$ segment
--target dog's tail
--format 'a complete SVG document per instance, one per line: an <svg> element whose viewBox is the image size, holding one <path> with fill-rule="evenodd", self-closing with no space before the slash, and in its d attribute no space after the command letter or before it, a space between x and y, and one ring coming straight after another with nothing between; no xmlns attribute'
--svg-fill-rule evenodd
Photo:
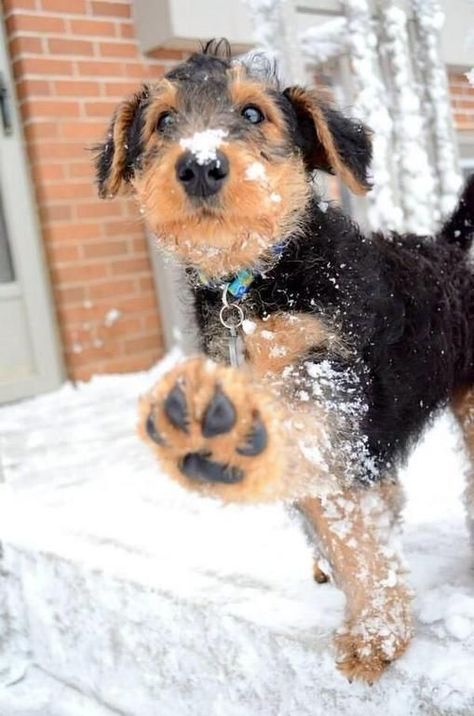
<svg viewBox="0 0 474 716"><path fill-rule="evenodd" d="M470 247L474 239L474 173L468 179L460 198L457 206L452 215L444 225L440 232L441 238L451 244L457 245L462 249L467 251Z"/></svg>

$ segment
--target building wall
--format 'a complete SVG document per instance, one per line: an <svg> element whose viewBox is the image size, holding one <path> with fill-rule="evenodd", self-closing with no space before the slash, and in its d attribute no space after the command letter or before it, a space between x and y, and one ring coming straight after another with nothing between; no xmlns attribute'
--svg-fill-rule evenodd
<svg viewBox="0 0 474 716"><path fill-rule="evenodd" d="M474 131L474 87L470 85L465 74L460 71L453 71L449 73L450 88L454 117L456 128L460 131Z"/></svg>
<svg viewBox="0 0 474 716"><path fill-rule="evenodd" d="M132 14L133 0L3 0L5 22L28 154L30 162L68 373L72 379L84 379L97 372L126 371L147 368L161 355L163 349L159 318L147 245L139 214L132 200L101 201L96 197L91 154L85 149L104 137L108 121L116 105L125 95L134 91L142 80L154 80L183 56L178 51L156 52L153 58L141 55L136 41ZM474 130L474 92L461 72L451 72L450 81L456 124L460 131Z"/></svg>
<svg viewBox="0 0 474 716"><path fill-rule="evenodd" d="M6 28L28 154L30 162L68 373L72 379L84 379L96 372L126 371L148 368L163 353L158 312L147 245L139 214L132 199L102 201L97 198L94 182L91 152L86 149L103 137L115 106L126 94L134 91L141 81L159 77L166 68L181 58L180 52L163 52L152 58L142 57L135 40L131 0L3 0Z"/></svg>

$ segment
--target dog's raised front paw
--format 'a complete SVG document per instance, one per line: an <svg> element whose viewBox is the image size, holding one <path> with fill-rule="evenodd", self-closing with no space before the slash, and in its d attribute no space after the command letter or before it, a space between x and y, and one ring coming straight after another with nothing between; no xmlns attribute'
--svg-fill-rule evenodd
<svg viewBox="0 0 474 716"><path fill-rule="evenodd" d="M282 495L285 458L280 422L276 407L264 390L257 388L244 371L218 365L204 358L193 358L179 365L158 382L141 401L139 430L142 437L154 450L166 470L187 487L218 495L229 500L268 500Z"/></svg>

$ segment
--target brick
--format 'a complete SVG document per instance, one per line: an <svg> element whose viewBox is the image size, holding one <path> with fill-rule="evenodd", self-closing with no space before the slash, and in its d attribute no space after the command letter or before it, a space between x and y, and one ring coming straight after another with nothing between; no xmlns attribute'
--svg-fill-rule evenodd
<svg viewBox="0 0 474 716"><path fill-rule="evenodd" d="M100 283L91 285L89 289L89 293L92 299L97 298L99 299L113 296L128 295L135 293L136 289L135 281L130 280L116 279L114 280L104 281Z"/></svg>
<svg viewBox="0 0 474 716"><path fill-rule="evenodd" d="M28 142L32 142L43 139L54 139L58 137L58 127L56 123L44 121L35 121L33 120L24 127L25 136Z"/></svg>
<svg viewBox="0 0 474 716"><path fill-rule="evenodd" d="M84 121L67 122L62 125L61 134L64 139L74 139L84 141L89 140L95 143L103 139L106 127L103 122L95 122L90 120Z"/></svg>
<svg viewBox="0 0 474 716"><path fill-rule="evenodd" d="M91 243L84 246L84 254L86 258L92 258L117 256L121 256L128 253L128 246L126 241L114 241L109 240L107 241L102 241L99 243Z"/></svg>
<svg viewBox="0 0 474 716"><path fill-rule="evenodd" d="M48 40L48 49L52 54L71 55L94 55L94 46L92 42L84 40L78 40L58 38L52 38Z"/></svg>
<svg viewBox="0 0 474 716"><path fill-rule="evenodd" d="M104 222L103 223L104 232L106 236L115 237L123 237L128 238L139 234L141 238L143 235L143 230L141 226L127 218L120 218L122 219L112 221ZM139 251L143 252L143 248L147 245L141 242ZM135 254L137 251L135 246L132 247Z"/></svg>
<svg viewBox="0 0 474 716"><path fill-rule="evenodd" d="M158 335L152 335L150 336L143 336L139 338L134 338L124 341L124 350L126 354L133 354L151 350L160 350L160 341Z"/></svg>
<svg viewBox="0 0 474 716"><path fill-rule="evenodd" d="M151 314L142 317L144 329L146 332L150 331L156 333L161 333L161 328L158 313L155 312Z"/></svg>
<svg viewBox="0 0 474 716"><path fill-rule="evenodd" d="M38 14L11 14L6 21L7 34L11 34L24 31L31 32L35 32L43 34L48 33L65 33L65 24L63 19L56 17L51 17Z"/></svg>
<svg viewBox="0 0 474 716"><path fill-rule="evenodd" d="M74 162L68 164L68 173L71 178L88 178L91 182L95 182L95 169L92 160L88 162Z"/></svg>
<svg viewBox="0 0 474 716"><path fill-rule="evenodd" d="M61 164L44 163L39 164L37 163L33 165L33 172L36 183L42 185L54 181L62 181L65 177L65 167Z"/></svg>
<svg viewBox="0 0 474 716"><path fill-rule="evenodd" d="M104 332L107 335L118 337L124 335L129 337L143 332L143 326L142 322L138 317L132 318L126 318L122 316L110 326L106 326Z"/></svg>
<svg viewBox="0 0 474 716"><path fill-rule="evenodd" d="M131 13L130 3L107 2L93 1L92 4L92 13L95 15L104 15L116 17L130 17Z"/></svg>
<svg viewBox="0 0 474 716"><path fill-rule="evenodd" d="M169 69L162 64L144 64L138 61L134 63L127 63L125 66L125 73L128 78L135 78L140 82L146 82L150 80L157 80Z"/></svg>
<svg viewBox="0 0 474 716"><path fill-rule="evenodd" d="M119 23L119 32L120 36L126 39L134 39L136 34L135 29L133 22L125 22L123 23Z"/></svg>
<svg viewBox="0 0 474 716"><path fill-rule="evenodd" d="M83 76L100 77L100 79L111 77L124 77L125 71L124 64L110 61L87 61L77 61L76 64L79 75Z"/></svg>
<svg viewBox="0 0 474 716"><path fill-rule="evenodd" d="M72 218L72 211L70 205L44 205L40 207L40 216L43 222L64 221L70 221Z"/></svg>
<svg viewBox="0 0 474 716"><path fill-rule="evenodd" d="M49 244L48 249L48 257L57 265L79 261L80 255L79 247L67 245Z"/></svg>
<svg viewBox="0 0 474 716"><path fill-rule="evenodd" d="M29 150L30 154L33 159L39 160L55 158L55 160L62 159L83 159L86 154L84 145L81 143L67 143L58 141L56 142L38 142L30 145Z"/></svg>
<svg viewBox="0 0 474 716"><path fill-rule="evenodd" d="M142 229L142 236L133 239L132 244L132 248L133 252L138 253L148 253L148 243Z"/></svg>
<svg viewBox="0 0 474 716"><path fill-rule="evenodd" d="M67 117L78 117L80 114L80 106L79 102L62 100L53 98L49 99L31 99L24 103L23 108L25 116L29 118L48 117L60 118Z"/></svg>
<svg viewBox="0 0 474 716"><path fill-rule="evenodd" d="M48 201L74 200L81 199L86 199L94 195L94 188L88 183L82 183L62 182L55 184L47 184L37 187L38 196L43 200Z"/></svg>
<svg viewBox="0 0 474 716"><path fill-rule="evenodd" d="M24 10L36 10L36 0L3 0L3 8L5 15L13 11Z"/></svg>
<svg viewBox="0 0 474 716"><path fill-rule="evenodd" d="M57 242L80 242L90 240L100 240L102 232L101 226L94 223L69 223L65 224L52 224L48 226L45 232L46 241Z"/></svg>
<svg viewBox="0 0 474 716"><path fill-rule="evenodd" d="M104 85L105 94L110 97L114 97L120 100L124 98L126 95L136 93L139 89L141 85L137 82L127 82L124 81L120 82L106 82Z"/></svg>
<svg viewBox="0 0 474 716"><path fill-rule="evenodd" d="M14 73L16 77L21 77L24 75L47 75L49 79L52 76L71 76L73 73L73 66L72 62L58 59L23 57L13 63Z"/></svg>
<svg viewBox="0 0 474 716"><path fill-rule="evenodd" d="M173 61L178 62L184 59L188 53L186 53L180 50L166 49L156 49L147 53L147 58L150 57L156 59L172 60Z"/></svg>
<svg viewBox="0 0 474 716"><path fill-rule="evenodd" d="M152 292L154 291L154 281L151 276L147 276L145 277L141 277L139 280L139 285L140 291L147 292L147 291Z"/></svg>
<svg viewBox="0 0 474 716"><path fill-rule="evenodd" d="M104 101L98 101L86 102L84 105L85 112L88 117L107 117L111 118L117 106L117 100L112 100L108 102Z"/></svg>
<svg viewBox="0 0 474 716"><path fill-rule="evenodd" d="M163 350L160 342L160 345L151 351L147 351L145 354L138 356L131 356L116 358L106 362L107 372L124 373L150 369L159 357L160 358L163 354Z"/></svg>
<svg viewBox="0 0 474 716"><path fill-rule="evenodd" d="M70 20L70 26L73 34L93 36L115 36L117 27L115 23L106 21L94 20L84 20Z"/></svg>
<svg viewBox="0 0 474 716"><path fill-rule="evenodd" d="M103 42L99 44L99 51L101 56L106 57L115 57L124 58L135 57L138 53L137 47L134 43L122 42Z"/></svg>
<svg viewBox="0 0 474 716"><path fill-rule="evenodd" d="M81 303L84 301L86 294L84 287L75 286L73 287L68 287L54 286L54 292L57 302L61 308L58 311L61 317L64 312L64 306L68 306Z"/></svg>
<svg viewBox="0 0 474 716"><path fill-rule="evenodd" d="M128 312L131 314L136 313L142 314L144 310L152 309L156 309L156 300L155 296L151 294L139 295L122 300L117 306L120 310Z"/></svg>
<svg viewBox="0 0 474 716"><path fill-rule="evenodd" d="M87 9L85 0L41 0L41 5L42 9L48 12L63 14L86 14Z"/></svg>
<svg viewBox="0 0 474 716"><path fill-rule="evenodd" d="M53 83L54 93L61 96L75 96L79 97L94 96L100 95L100 85L98 82L88 81L74 80L64 81L58 80Z"/></svg>
<svg viewBox="0 0 474 716"><path fill-rule="evenodd" d="M27 37L19 36L12 39L9 44L10 53L13 58L18 55L25 53L29 53L42 54L42 39L35 37Z"/></svg>
<svg viewBox="0 0 474 716"><path fill-rule="evenodd" d="M136 257L122 260L115 260L110 263L110 270L113 275L124 275L131 274L136 275L140 273L150 272L151 268L150 263L147 257L140 258ZM153 282L151 286L153 289Z"/></svg>
<svg viewBox="0 0 474 716"><path fill-rule="evenodd" d="M98 200L96 202L79 205L77 207L77 214L79 218L93 218L119 216L122 212L121 204L117 202L114 203L110 201Z"/></svg>
<svg viewBox="0 0 474 716"><path fill-rule="evenodd" d="M102 263L81 263L77 262L72 266L61 266L55 265L51 270L52 275L57 284L64 284L81 283L84 281L93 281L99 279L105 279L107 276L107 266ZM90 288L98 288L104 284L92 284ZM103 285L109 285L107 283Z"/></svg>
<svg viewBox="0 0 474 716"><path fill-rule="evenodd" d="M49 81L43 80L38 80L24 79L16 83L16 89L17 95L20 101L26 98L31 98L37 96L48 96L51 92L51 86Z"/></svg>

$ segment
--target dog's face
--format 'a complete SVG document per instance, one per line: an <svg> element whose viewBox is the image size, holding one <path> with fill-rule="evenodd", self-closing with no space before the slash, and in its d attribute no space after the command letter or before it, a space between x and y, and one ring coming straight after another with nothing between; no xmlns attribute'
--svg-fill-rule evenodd
<svg viewBox="0 0 474 716"><path fill-rule="evenodd" d="M194 55L170 72L155 86L145 86L135 97L121 104L113 118L107 141L99 147L97 162L98 183L101 196L112 197L124 186L133 189L149 226L166 248L175 252L187 264L197 267L213 277L265 262L272 254L271 248L297 229L310 195L310 174L316 168L338 174L354 192L361 193L368 189L367 171L371 155L368 133L361 124L348 119L322 103L314 93L295 87L280 91L274 73L255 71L254 63L234 62L215 53L216 46L211 44L205 52Z"/></svg>

